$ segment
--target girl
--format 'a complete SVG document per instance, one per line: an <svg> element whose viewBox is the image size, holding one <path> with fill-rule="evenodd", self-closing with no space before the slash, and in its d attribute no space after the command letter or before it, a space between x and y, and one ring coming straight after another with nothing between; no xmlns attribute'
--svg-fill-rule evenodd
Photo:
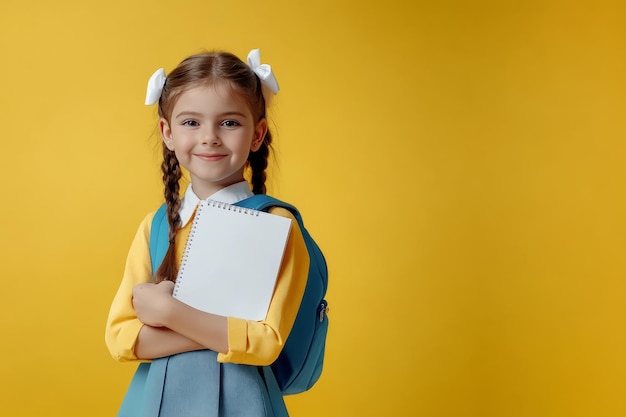
<svg viewBox="0 0 626 417"><path fill-rule="evenodd" d="M207 198L233 204L254 194L265 193L266 168L272 141L266 118L266 104L270 94L278 92L278 86L269 66L260 64L258 49L249 54L247 65L232 54L222 52L193 55L184 60L166 78L163 70L156 71L149 83L146 105L158 102L159 128L163 142L163 180L169 230L169 248L158 270L152 271L149 252L150 226L154 213L149 214L141 224L130 249L122 282L111 306L106 329L106 343L113 357L120 361L152 360L142 397L132 401L141 401L144 416L156 417L231 416L287 416L286 406L271 374L260 373L258 366L270 365L278 356L294 322L306 284L309 259L302 235L290 211L275 207L269 212L292 219L292 227L266 320L256 322L204 313L172 298L174 284L198 201ZM188 171L191 183L182 197L178 194L182 168ZM250 178L250 185L243 176L247 171Z"/></svg>

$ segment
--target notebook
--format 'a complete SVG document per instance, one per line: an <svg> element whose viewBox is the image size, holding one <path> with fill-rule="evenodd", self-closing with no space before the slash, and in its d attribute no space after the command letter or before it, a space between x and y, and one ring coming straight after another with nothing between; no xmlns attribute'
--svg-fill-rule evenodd
<svg viewBox="0 0 626 417"><path fill-rule="evenodd" d="M179 300L199 310L220 315L258 321L266 318L291 226L291 219L251 209L244 208L212 200L206 200L199 203L184 253L174 289L173 296Z"/></svg>

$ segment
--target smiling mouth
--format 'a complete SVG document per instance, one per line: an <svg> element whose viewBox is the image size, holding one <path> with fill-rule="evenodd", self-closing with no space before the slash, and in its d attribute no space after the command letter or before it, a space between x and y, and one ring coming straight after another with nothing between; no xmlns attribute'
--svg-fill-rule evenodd
<svg viewBox="0 0 626 417"><path fill-rule="evenodd" d="M222 159L227 155L219 154L196 154L195 156L200 159L206 161L217 161Z"/></svg>

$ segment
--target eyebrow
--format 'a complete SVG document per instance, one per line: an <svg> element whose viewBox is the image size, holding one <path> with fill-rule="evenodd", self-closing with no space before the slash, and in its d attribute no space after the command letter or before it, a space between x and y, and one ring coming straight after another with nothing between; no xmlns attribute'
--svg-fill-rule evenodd
<svg viewBox="0 0 626 417"><path fill-rule="evenodd" d="M202 116L202 114L198 112L190 111L182 111L176 115L175 118L179 118L182 116L188 116L197 117Z"/></svg>
<svg viewBox="0 0 626 417"><path fill-rule="evenodd" d="M186 117L190 116L193 117L200 118L204 115L202 113L193 111L182 111L173 118L177 119L182 117ZM217 117L235 116L239 116L244 118L248 117L243 113L238 111L227 111L217 115Z"/></svg>

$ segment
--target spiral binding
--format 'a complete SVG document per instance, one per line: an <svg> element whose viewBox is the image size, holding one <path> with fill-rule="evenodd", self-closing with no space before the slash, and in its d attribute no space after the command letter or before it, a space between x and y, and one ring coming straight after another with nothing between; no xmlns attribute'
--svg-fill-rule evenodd
<svg viewBox="0 0 626 417"><path fill-rule="evenodd" d="M182 257L181 264L178 274L173 292L173 295L176 296L178 292L180 281L179 277L181 277L186 266L187 262L189 249L196 233L197 219L199 218L200 214L205 207L210 206L212 207L258 217L263 212L256 210L242 207L215 200L208 200L199 202L196 213L189 236L187 241L185 250Z"/></svg>
<svg viewBox="0 0 626 417"><path fill-rule="evenodd" d="M249 208L245 208L238 206L222 202L214 200L206 200L206 204L212 207L223 209L230 211L234 211L240 213L258 216L262 212Z"/></svg>

